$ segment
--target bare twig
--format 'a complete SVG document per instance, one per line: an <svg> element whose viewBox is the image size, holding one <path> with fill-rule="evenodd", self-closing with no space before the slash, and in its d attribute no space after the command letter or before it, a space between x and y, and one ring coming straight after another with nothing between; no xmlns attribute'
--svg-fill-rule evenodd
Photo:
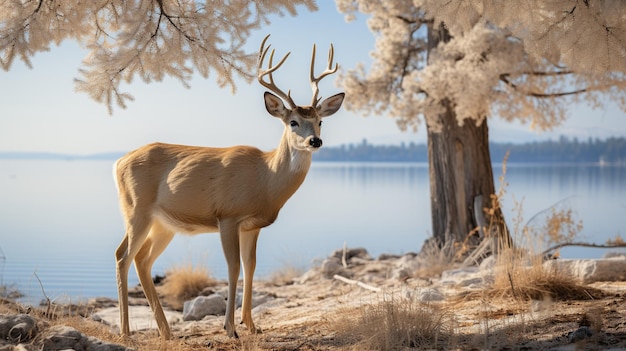
<svg viewBox="0 0 626 351"><path fill-rule="evenodd" d="M344 268L348 268L346 256L347 256L347 243L348 242L344 241L343 249L342 260L342 264Z"/></svg>
<svg viewBox="0 0 626 351"><path fill-rule="evenodd" d="M511 288L511 292L514 298L517 300L518 298L513 281L510 271L508 273L507 271L508 278Z"/></svg>
<svg viewBox="0 0 626 351"><path fill-rule="evenodd" d="M47 317L51 317L51 300L46 293L42 283L36 272L33 273L33 274L39 283L40 287L45 298L47 302L46 318Z"/></svg>

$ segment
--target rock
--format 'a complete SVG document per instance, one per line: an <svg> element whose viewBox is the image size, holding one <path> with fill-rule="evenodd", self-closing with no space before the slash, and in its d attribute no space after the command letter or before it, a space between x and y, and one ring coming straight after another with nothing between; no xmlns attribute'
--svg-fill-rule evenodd
<svg viewBox="0 0 626 351"><path fill-rule="evenodd" d="M468 279L475 277L480 273L478 267L467 267L463 268L453 269L442 272L440 282L443 285L457 285L460 281Z"/></svg>
<svg viewBox="0 0 626 351"><path fill-rule="evenodd" d="M276 297L266 293L257 293L253 288L252 295L252 308L271 300ZM235 307L239 309L242 305L243 299L243 287L239 286L237 289L236 294ZM221 296L226 302L228 293L228 287L226 286L214 292Z"/></svg>
<svg viewBox="0 0 626 351"><path fill-rule="evenodd" d="M445 299L445 295L438 290L433 288L427 288L420 291L417 298L422 302L426 302L441 301Z"/></svg>
<svg viewBox="0 0 626 351"><path fill-rule="evenodd" d="M424 265L421 259L416 255L412 254L408 254L400 257L394 262L395 267L399 269L403 269L410 273L418 271Z"/></svg>
<svg viewBox="0 0 626 351"><path fill-rule="evenodd" d="M351 275L347 269L343 267L339 258L333 257L330 258L326 259L322 262L321 267L322 276L327 279L332 279L334 275L338 274L346 277L350 277Z"/></svg>
<svg viewBox="0 0 626 351"><path fill-rule="evenodd" d="M129 306L129 314L131 331L154 329L157 327L152 310L147 306ZM120 312L118 307L102 309L94 314L90 317L94 320L119 329L120 323ZM167 320L170 325L182 320L182 313L165 309L164 312Z"/></svg>
<svg viewBox="0 0 626 351"><path fill-rule="evenodd" d="M206 287L197 295L200 296L209 296L216 293L217 292L215 288L211 286L210 287Z"/></svg>
<svg viewBox="0 0 626 351"><path fill-rule="evenodd" d="M99 309L115 307L117 304L117 300L105 297L95 297L97 298L93 298L89 299L87 305L92 306L93 306L94 309L99 310Z"/></svg>
<svg viewBox="0 0 626 351"><path fill-rule="evenodd" d="M0 314L0 339L9 341L13 343L27 342L33 338L38 333L37 320L29 315L23 314L14 315Z"/></svg>
<svg viewBox="0 0 626 351"><path fill-rule="evenodd" d="M622 281L626 280L626 259L623 255L612 258L600 259L565 259L549 260L544 263L544 267L558 271L569 275L573 278L584 284L602 281Z"/></svg>
<svg viewBox="0 0 626 351"><path fill-rule="evenodd" d="M479 266L479 270L484 271L489 271L493 270L496 266L497 262L497 256L495 255L490 255L481 262Z"/></svg>
<svg viewBox="0 0 626 351"><path fill-rule="evenodd" d="M393 254L389 254L383 253L379 255L377 259L380 261L389 260L393 260L397 259L401 257L400 255Z"/></svg>
<svg viewBox="0 0 626 351"><path fill-rule="evenodd" d="M414 252L407 252L406 254L400 255L383 253L379 255L377 259L380 261L389 260L393 260L398 259L402 257L406 257L412 259L418 256L418 254Z"/></svg>
<svg viewBox="0 0 626 351"><path fill-rule="evenodd" d="M266 303L274 299L276 297L271 295L260 293L262 294L257 294L253 291L251 307L254 309L256 307ZM238 294L236 304L238 308L242 306L243 299L243 295Z"/></svg>
<svg viewBox="0 0 626 351"><path fill-rule="evenodd" d="M408 279L412 276L409 271L403 268L397 268L391 271L391 278L395 280L404 281Z"/></svg>
<svg viewBox="0 0 626 351"><path fill-rule="evenodd" d="M320 270L319 268L311 268L301 276L300 277L296 279L296 283L299 284L304 284L309 281L314 280L319 280L321 275Z"/></svg>
<svg viewBox="0 0 626 351"><path fill-rule="evenodd" d="M372 260L365 248L354 248L350 249L345 249L345 256L346 262L353 258L358 258L368 260ZM336 249L330 256L330 258L336 258L341 261L344 255L344 249Z"/></svg>
<svg viewBox="0 0 626 351"><path fill-rule="evenodd" d="M67 326L59 325L48 328L41 331L39 326L45 326L48 324L39 321L31 316L23 314L13 315L3 315L0 315L0 350L13 351L32 351L36 350L51 351L62 350L85 351L125 351L130 349L120 345L107 343L92 337L87 336L75 329ZM36 345L30 343L31 340L38 340Z"/></svg>
<svg viewBox="0 0 626 351"><path fill-rule="evenodd" d="M568 334L568 340L570 343L574 343L591 337L593 334L592 330L587 326L582 326L575 331Z"/></svg>
<svg viewBox="0 0 626 351"><path fill-rule="evenodd" d="M93 337L86 336L77 330L68 326L59 325L48 328L42 335L43 351L49 351L65 350L84 351L120 351L133 350L121 345L106 343Z"/></svg>
<svg viewBox="0 0 626 351"><path fill-rule="evenodd" d="M455 269L442 272L441 281L439 282L443 285L448 285L460 287L471 287L476 288L492 282L493 280L493 270L482 269L478 267L468 267Z"/></svg>
<svg viewBox="0 0 626 351"><path fill-rule="evenodd" d="M222 295L218 294L214 294L209 296L199 296L194 299L184 303L183 312L183 320L185 321L200 320L208 315L224 315L226 310L226 301Z"/></svg>

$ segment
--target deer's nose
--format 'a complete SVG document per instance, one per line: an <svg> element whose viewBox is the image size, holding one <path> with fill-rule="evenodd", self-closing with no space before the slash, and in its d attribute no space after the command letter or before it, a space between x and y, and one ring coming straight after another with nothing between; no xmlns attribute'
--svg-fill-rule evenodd
<svg viewBox="0 0 626 351"><path fill-rule="evenodd" d="M312 137L309 141L309 143L312 147L317 148L321 147L322 145L322 140L318 137Z"/></svg>

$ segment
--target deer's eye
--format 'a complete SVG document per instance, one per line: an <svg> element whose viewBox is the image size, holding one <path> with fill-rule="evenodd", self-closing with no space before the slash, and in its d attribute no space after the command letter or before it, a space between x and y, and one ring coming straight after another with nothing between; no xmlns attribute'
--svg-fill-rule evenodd
<svg viewBox="0 0 626 351"><path fill-rule="evenodd" d="M293 120L291 121L290 122L290 126L293 127L298 127L299 125L297 121Z"/></svg>
<svg viewBox="0 0 626 351"><path fill-rule="evenodd" d="M323 126L322 125L322 121L319 122L319 127Z"/></svg>

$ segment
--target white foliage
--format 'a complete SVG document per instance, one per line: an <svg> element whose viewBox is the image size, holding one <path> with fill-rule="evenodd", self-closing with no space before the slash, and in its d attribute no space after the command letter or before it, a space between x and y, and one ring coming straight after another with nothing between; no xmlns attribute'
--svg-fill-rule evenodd
<svg viewBox="0 0 626 351"><path fill-rule="evenodd" d="M68 0L0 0L0 64L4 70L9 70L16 57L31 66L30 57L39 52L49 50L51 44L57 45L66 40L76 40L90 51L80 70L81 79L76 79L76 90L88 93L96 101L105 102L111 112L113 102L124 108L127 101L133 99L130 95L119 90L121 82L131 82L136 75L145 82L160 81L166 76L177 77L186 87L194 71L206 78L214 71L219 86L235 89L234 74L250 80L257 54L244 52L243 46L251 31L267 23L270 15L288 13L295 16L298 5L303 5L310 10L316 10L315 0L220 1L164 0L139 1L109 0L74 1Z"/></svg>
<svg viewBox="0 0 626 351"><path fill-rule="evenodd" d="M363 64L341 75L340 81L347 93L345 105L348 109L379 114L385 113L395 118L401 129L418 128L422 116L431 130L443 128L438 118L449 108L453 110L460 125L467 122L480 124L489 116L496 115L507 120L519 120L530 124L531 129L548 130L565 120L568 106L573 102L583 100L597 108L601 97L606 96L618 102L626 110L626 81L624 71L609 70L619 66L611 62L619 60L626 64L623 55L609 58L605 56L606 50L599 53L589 50L584 53L587 63L568 64L575 59L574 53L565 50L566 46L575 47L579 44L567 41L555 47L547 44L546 40L562 41L584 33L589 36L579 40L609 43L605 29L603 33L590 31L585 20L570 23L557 16L555 10L582 6L585 2L570 0L483 1L461 0L446 1L432 0L336 0L338 9L347 14L347 20L356 10L371 16L367 24L377 40L375 50L371 54L373 61L368 71ZM626 24L626 1L618 6L616 2L588 0L592 5L584 11L595 9L594 16L605 16L597 23L609 23L617 28ZM428 53L427 25L436 28L443 22L453 36L449 42L442 42ZM605 64L591 67L594 57ZM596 6L599 2L606 5L601 12ZM605 10L609 7L616 11L612 15ZM605 50L602 43L596 50ZM615 54L617 49L613 48L608 51Z"/></svg>
<svg viewBox="0 0 626 351"><path fill-rule="evenodd" d="M555 64L562 64L576 71L597 73L610 72L626 73L626 2L622 0L541 0L508 1L496 0L456 0L450 1L428 0L418 0L428 15L435 18L437 22L444 22L454 36L469 32L478 21L487 22L508 30L523 41L526 51L536 59L545 58Z"/></svg>

